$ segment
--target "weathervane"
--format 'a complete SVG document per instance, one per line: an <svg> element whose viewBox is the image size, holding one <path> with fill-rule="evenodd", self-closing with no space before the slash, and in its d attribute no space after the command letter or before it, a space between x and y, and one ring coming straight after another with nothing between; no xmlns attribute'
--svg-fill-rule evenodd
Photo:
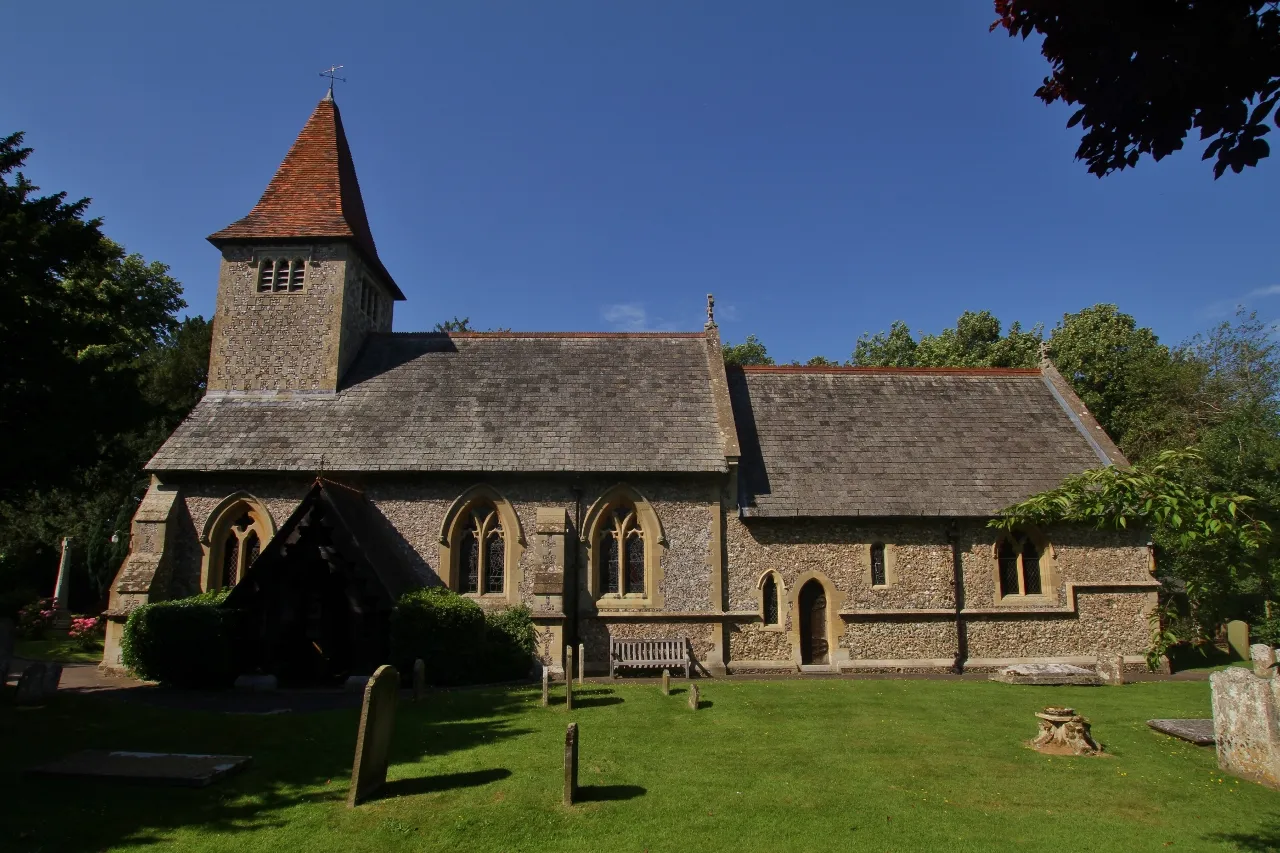
<svg viewBox="0 0 1280 853"><path fill-rule="evenodd" d="M332 65L329 69L319 72L319 76L328 77L330 81L329 90L330 95L332 95L334 81L347 82L346 78L337 76L336 72L345 66L340 65Z"/></svg>

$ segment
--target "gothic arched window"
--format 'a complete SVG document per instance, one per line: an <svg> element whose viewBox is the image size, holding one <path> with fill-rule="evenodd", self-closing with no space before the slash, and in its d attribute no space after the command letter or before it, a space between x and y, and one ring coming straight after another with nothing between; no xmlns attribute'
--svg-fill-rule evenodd
<svg viewBox="0 0 1280 853"><path fill-rule="evenodd" d="M202 589L209 591L231 587L242 581L275 531L274 524L262 503L246 493L240 492L226 498L208 517L200 541L205 550L201 577Z"/></svg>
<svg viewBox="0 0 1280 853"><path fill-rule="evenodd" d="M771 572L766 578L762 588L762 620L764 625L777 625L779 621L779 593L777 581Z"/></svg>
<svg viewBox="0 0 1280 853"><path fill-rule="evenodd" d="M614 506L601 524L599 534L599 546L601 578L601 587L605 593L624 595L643 595L645 591L645 533L639 522L635 507L630 505Z"/></svg>
<svg viewBox="0 0 1280 853"><path fill-rule="evenodd" d="M494 505L486 502L473 507L459 537L458 552L458 573L460 592L475 594L501 594L505 592L505 578L506 574L505 557L506 550L505 537L498 511Z"/></svg>
<svg viewBox="0 0 1280 853"><path fill-rule="evenodd" d="M1043 552L1029 534L1021 531L1015 531L1002 537L996 544L996 555L1000 597L1014 596L1043 595L1043 586L1041 562Z"/></svg>

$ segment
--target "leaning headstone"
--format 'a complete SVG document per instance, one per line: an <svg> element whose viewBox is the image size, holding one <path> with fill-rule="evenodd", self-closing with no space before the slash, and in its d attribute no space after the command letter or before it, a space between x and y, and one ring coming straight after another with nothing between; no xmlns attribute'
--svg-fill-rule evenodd
<svg viewBox="0 0 1280 853"><path fill-rule="evenodd" d="M47 664L43 681L43 689L46 699L53 696L58 689L63 672L62 664L56 662Z"/></svg>
<svg viewBox="0 0 1280 853"><path fill-rule="evenodd" d="M1227 641L1229 649L1234 658L1238 660L1250 660L1249 645L1249 625L1241 620L1234 620L1227 623Z"/></svg>
<svg viewBox="0 0 1280 853"><path fill-rule="evenodd" d="M545 707L549 706L550 696L550 686L549 667L544 665L542 668L542 681L541 706Z"/></svg>
<svg viewBox="0 0 1280 853"><path fill-rule="evenodd" d="M662 673L662 678L661 687L663 695L670 695L670 675L669 670L664 669Z"/></svg>
<svg viewBox="0 0 1280 853"><path fill-rule="evenodd" d="M44 687L47 669L45 663L33 663L27 667L18 680L16 702L20 706L34 706L42 703L45 696Z"/></svg>
<svg viewBox="0 0 1280 853"><path fill-rule="evenodd" d="M424 697L426 688L425 681L425 662L421 659L416 659L413 665L413 693L415 701L421 701Z"/></svg>
<svg viewBox="0 0 1280 853"><path fill-rule="evenodd" d="M13 619L0 619L0 688L6 684L12 660L15 630Z"/></svg>
<svg viewBox="0 0 1280 853"><path fill-rule="evenodd" d="M573 683L572 678L566 678L565 685L565 707L567 711L573 711Z"/></svg>
<svg viewBox="0 0 1280 853"><path fill-rule="evenodd" d="M696 684L690 685L688 702L690 710L699 710L700 696L699 688Z"/></svg>
<svg viewBox="0 0 1280 853"><path fill-rule="evenodd" d="M1267 644L1254 644L1249 647L1252 661L1254 674L1262 678L1269 678L1274 674L1276 663L1275 649Z"/></svg>
<svg viewBox="0 0 1280 853"><path fill-rule="evenodd" d="M1112 656L1100 655L1095 668L1098 676L1108 685L1117 686L1124 684L1123 667L1123 657L1119 655Z"/></svg>
<svg viewBox="0 0 1280 853"><path fill-rule="evenodd" d="M579 687L584 684L585 670L585 644L579 643L577 651L577 675Z"/></svg>
<svg viewBox="0 0 1280 853"><path fill-rule="evenodd" d="M564 780L563 803L567 806L573 805L577 795L578 779L578 723L570 723L567 728L565 741L564 760Z"/></svg>
<svg viewBox="0 0 1280 853"><path fill-rule="evenodd" d="M357 738L355 756L347 803L350 808L368 799L385 784L399 688L399 674L393 666L383 665L377 669L366 685Z"/></svg>

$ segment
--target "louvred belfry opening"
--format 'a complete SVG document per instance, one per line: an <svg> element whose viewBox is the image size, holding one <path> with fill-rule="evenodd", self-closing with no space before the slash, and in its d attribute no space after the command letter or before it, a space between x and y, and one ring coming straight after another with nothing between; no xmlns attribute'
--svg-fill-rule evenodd
<svg viewBox="0 0 1280 853"><path fill-rule="evenodd" d="M207 238L216 246L241 241L327 239L343 239L351 241L387 284L396 300L405 299L379 259L362 198L351 153L338 108L330 93L320 101L257 203L248 215Z"/></svg>

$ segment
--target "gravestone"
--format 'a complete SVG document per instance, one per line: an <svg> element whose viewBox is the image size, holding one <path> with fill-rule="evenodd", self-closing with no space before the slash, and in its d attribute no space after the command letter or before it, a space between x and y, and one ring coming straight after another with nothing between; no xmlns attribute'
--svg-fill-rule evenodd
<svg viewBox="0 0 1280 853"><path fill-rule="evenodd" d="M156 784L186 787L204 787L247 766L251 761L251 756L159 753L128 751L84 750L63 758L29 769L27 775L91 780L110 783L122 782Z"/></svg>
<svg viewBox="0 0 1280 853"><path fill-rule="evenodd" d="M565 685L565 707L567 711L573 710L573 682L572 678L566 678Z"/></svg>
<svg viewBox="0 0 1280 853"><path fill-rule="evenodd" d="M1212 719L1192 718L1194 719L1153 719L1147 721L1147 725L1157 731L1199 745L1215 745L1214 724Z"/></svg>
<svg viewBox="0 0 1280 853"><path fill-rule="evenodd" d="M47 664L43 681L43 690L46 699L52 697L56 692L59 686L63 670L62 664L56 662Z"/></svg>
<svg viewBox="0 0 1280 853"><path fill-rule="evenodd" d="M1227 641L1229 650L1236 660L1250 660L1249 645L1249 625L1241 620L1234 620L1227 623Z"/></svg>
<svg viewBox="0 0 1280 853"><path fill-rule="evenodd" d="M549 667L544 665L542 668L542 681L541 706L545 707L549 706L550 696L550 688Z"/></svg>
<svg viewBox="0 0 1280 853"><path fill-rule="evenodd" d="M347 802L349 808L367 800L386 783L389 752L399 690L399 674L393 666L383 665L377 669L366 685L358 732L354 763Z"/></svg>
<svg viewBox="0 0 1280 853"><path fill-rule="evenodd" d="M1254 674L1262 678L1270 678L1274 673L1276 662L1275 649L1267 644L1254 644L1249 647L1252 661Z"/></svg>
<svg viewBox="0 0 1280 853"><path fill-rule="evenodd" d="M17 686L16 704L20 706L34 706L42 703L45 695L44 688L47 669L45 663L34 663L29 665L19 678Z"/></svg>
<svg viewBox="0 0 1280 853"><path fill-rule="evenodd" d="M989 680L1012 684L1019 684L1043 686L1059 685L1100 686L1104 682L1097 672L1072 665L1062 664L1016 664L1001 669L989 676Z"/></svg>
<svg viewBox="0 0 1280 853"><path fill-rule="evenodd" d="M585 670L585 644L579 643L577 653L577 671L578 683L580 686L584 684Z"/></svg>
<svg viewBox="0 0 1280 853"><path fill-rule="evenodd" d="M415 659L413 666L413 695L415 701L421 701L424 697L426 688L425 681L425 662L421 659Z"/></svg>
<svg viewBox="0 0 1280 853"><path fill-rule="evenodd" d="M1108 685L1117 686L1124 684L1123 667L1123 657L1119 655L1110 656L1100 655L1095 668L1098 676Z"/></svg>
<svg viewBox="0 0 1280 853"><path fill-rule="evenodd" d="M564 780L563 803L567 806L572 806L576 799L578 784L578 723L570 723L567 728L565 741L564 762Z"/></svg>
<svg viewBox="0 0 1280 853"><path fill-rule="evenodd" d="M664 669L662 673L662 678L661 687L663 694L669 696L670 694L670 675L669 670Z"/></svg>
<svg viewBox="0 0 1280 853"><path fill-rule="evenodd" d="M698 710L700 702L700 694L698 685L694 684L690 686L688 703L691 710Z"/></svg>
<svg viewBox="0 0 1280 853"><path fill-rule="evenodd" d="M573 675L573 651L572 646L566 645L565 649L564 664L564 675L566 682L572 681Z"/></svg>
<svg viewBox="0 0 1280 853"><path fill-rule="evenodd" d="M6 684L11 664L13 652L15 629L13 619L0 619L0 688Z"/></svg>

